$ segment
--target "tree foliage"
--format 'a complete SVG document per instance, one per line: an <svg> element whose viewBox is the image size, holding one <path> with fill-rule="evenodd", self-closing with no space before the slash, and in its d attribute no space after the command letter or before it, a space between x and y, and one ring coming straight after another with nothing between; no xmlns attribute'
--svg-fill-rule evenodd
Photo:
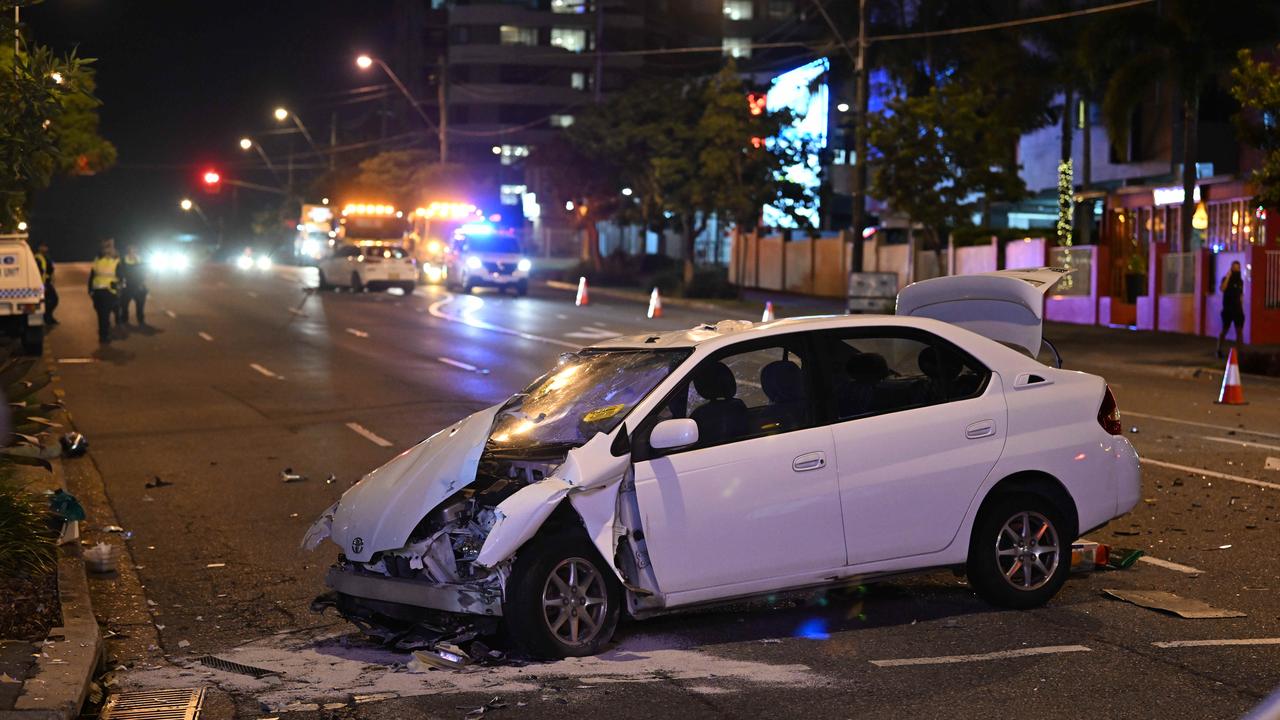
<svg viewBox="0 0 1280 720"><path fill-rule="evenodd" d="M0 230L11 228L25 216L33 193L48 186L55 174L84 175L105 170L116 161L116 148L98 134L97 100L91 60L78 57L73 53L61 57L46 48L26 43L18 54L7 41L13 34L13 7L32 3L0 0L0 36L7 40L0 48L0 141Z"/></svg>
<svg viewBox="0 0 1280 720"><path fill-rule="evenodd" d="M740 228L755 228L765 202L780 204L797 216L815 202L805 188L785 176L783 169L805 158L803 145L771 140L792 117L786 112L751 113L747 102L748 88L731 63L715 75L681 82L643 82L582 114L567 134L575 153L569 166L578 168L566 177L561 192L578 198L574 211L590 222L607 217L642 224L650 230L677 229L682 240L684 264L683 278L686 285L692 281L695 267L694 244L713 216L736 223ZM598 178L588 178L590 168L598 169ZM631 197L620 195L623 186L632 190Z"/></svg>
<svg viewBox="0 0 1280 720"><path fill-rule="evenodd" d="M1280 127L1276 124L1280 116L1280 65L1257 60L1249 49L1241 49L1238 54L1238 64L1232 71L1232 95L1241 104L1242 112L1236 116L1235 121L1243 139L1263 152L1263 163L1253 174L1253 180L1259 187L1258 199L1266 207L1272 208L1280 206Z"/></svg>

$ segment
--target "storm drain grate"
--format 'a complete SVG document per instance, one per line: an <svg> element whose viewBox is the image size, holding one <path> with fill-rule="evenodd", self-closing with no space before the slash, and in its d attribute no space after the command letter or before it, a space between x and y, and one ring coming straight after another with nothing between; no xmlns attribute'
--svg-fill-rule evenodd
<svg viewBox="0 0 1280 720"><path fill-rule="evenodd" d="M209 655L196 658L197 661L204 665L218 670L245 675L258 679L268 676L280 674L275 671L242 664Z"/></svg>
<svg viewBox="0 0 1280 720"><path fill-rule="evenodd" d="M112 695L105 702L99 720L195 720L199 717L205 689L179 688L160 690L128 692Z"/></svg>

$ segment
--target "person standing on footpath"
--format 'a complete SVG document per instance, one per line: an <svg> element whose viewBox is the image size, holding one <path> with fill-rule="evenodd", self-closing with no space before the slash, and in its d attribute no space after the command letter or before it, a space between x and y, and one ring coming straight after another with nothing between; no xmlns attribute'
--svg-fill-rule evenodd
<svg viewBox="0 0 1280 720"><path fill-rule="evenodd" d="M45 243L40 243L35 254L35 259L40 271L45 293L45 304L44 321L46 325L51 326L59 324L53 315L59 303L59 297L54 284L54 265L49 255L49 246Z"/></svg>
<svg viewBox="0 0 1280 720"><path fill-rule="evenodd" d="M1245 318L1243 306L1243 291L1244 287L1241 270L1241 265L1239 261L1234 261L1231 266L1229 273L1220 281L1220 289L1222 293L1221 330L1218 339L1216 354L1219 359L1223 357L1222 344L1231 325L1235 324L1235 343L1237 347L1242 341L1242 335Z"/></svg>
<svg viewBox="0 0 1280 720"><path fill-rule="evenodd" d="M127 251L119 266L119 274L122 285L120 297L118 324L127 324L130 304L135 303L135 316L139 327L145 327L145 305L148 292L146 267L138 252L137 244L131 243L127 247Z"/></svg>
<svg viewBox="0 0 1280 720"><path fill-rule="evenodd" d="M120 260L115 248L113 238L102 241L99 255L93 260L88 281L88 287L98 319L98 335L101 344L109 344L111 339L111 321L118 309L119 278L118 271Z"/></svg>

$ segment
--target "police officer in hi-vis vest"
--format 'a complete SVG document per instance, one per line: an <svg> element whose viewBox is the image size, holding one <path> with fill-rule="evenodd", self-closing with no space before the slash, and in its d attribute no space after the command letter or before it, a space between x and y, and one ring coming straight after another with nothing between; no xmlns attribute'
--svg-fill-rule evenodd
<svg viewBox="0 0 1280 720"><path fill-rule="evenodd" d="M120 261L112 238L102 241L99 255L94 259L89 276L88 287L98 319L98 331L100 343L106 344L110 342L111 319L117 313L119 285L118 268Z"/></svg>
<svg viewBox="0 0 1280 720"><path fill-rule="evenodd" d="M44 320L46 324L50 326L59 324L53 315L59 303L59 297L54 282L54 264L49 255L49 249L47 243L40 243L35 254L35 258L40 271L45 293L45 307Z"/></svg>

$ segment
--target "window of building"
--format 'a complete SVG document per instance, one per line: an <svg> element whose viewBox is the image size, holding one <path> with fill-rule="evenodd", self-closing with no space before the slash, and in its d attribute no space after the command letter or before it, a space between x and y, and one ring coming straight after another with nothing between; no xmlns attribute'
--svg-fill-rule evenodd
<svg viewBox="0 0 1280 720"><path fill-rule="evenodd" d="M588 10L588 5L587 0L552 0L551 5L551 9L553 13L564 14L585 14Z"/></svg>
<svg viewBox="0 0 1280 720"><path fill-rule="evenodd" d="M500 28L500 44L505 45L513 45L534 46L538 45L537 32L536 28L507 25L502 25Z"/></svg>
<svg viewBox="0 0 1280 720"><path fill-rule="evenodd" d="M794 13L794 0L768 0L768 18L774 20L782 20L789 19Z"/></svg>
<svg viewBox="0 0 1280 720"><path fill-rule="evenodd" d="M586 30L577 28L551 28L550 45L572 52L579 53L589 49L589 35Z"/></svg>
<svg viewBox="0 0 1280 720"><path fill-rule="evenodd" d="M752 19L753 15L753 0L723 0L723 13L726 19L735 21Z"/></svg>
<svg viewBox="0 0 1280 720"><path fill-rule="evenodd" d="M575 119L574 115L564 114L552 114L549 119L551 127L566 128L570 126L574 123Z"/></svg>
<svg viewBox="0 0 1280 720"><path fill-rule="evenodd" d="M522 201L522 197L527 191L527 186L523 184L502 184L500 187L500 200L503 205L520 205Z"/></svg>
<svg viewBox="0 0 1280 720"><path fill-rule="evenodd" d="M751 39L747 37L724 37L722 41L722 49L724 57L741 58L749 58L751 55Z"/></svg>
<svg viewBox="0 0 1280 720"><path fill-rule="evenodd" d="M576 71L571 73L570 80L571 87L576 90L587 90L591 85L591 74L583 71Z"/></svg>

